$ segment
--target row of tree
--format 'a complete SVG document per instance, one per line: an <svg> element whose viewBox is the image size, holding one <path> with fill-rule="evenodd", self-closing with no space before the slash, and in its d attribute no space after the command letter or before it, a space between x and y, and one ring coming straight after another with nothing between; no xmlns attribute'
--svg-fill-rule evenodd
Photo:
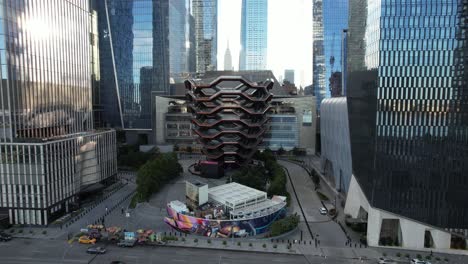
<svg viewBox="0 0 468 264"><path fill-rule="evenodd" d="M246 166L232 176L232 181L263 191L267 192L269 196L278 195L289 197L289 195L286 189L287 177L282 167L278 164L272 151L268 149L264 151L255 153L254 159L262 161L265 166Z"/></svg>
<svg viewBox="0 0 468 264"><path fill-rule="evenodd" d="M138 170L137 179L137 191L133 202L143 202L148 201L152 194L160 190L165 184L178 177L183 170L181 166L178 161L177 155L174 153L163 153L158 155L154 158L148 161Z"/></svg>
<svg viewBox="0 0 468 264"><path fill-rule="evenodd" d="M139 151L139 145L120 145L118 149L118 153L117 158L119 167L125 167L134 169L138 169L142 166L148 161L157 157L159 151L156 147L151 151L147 152L143 152Z"/></svg>

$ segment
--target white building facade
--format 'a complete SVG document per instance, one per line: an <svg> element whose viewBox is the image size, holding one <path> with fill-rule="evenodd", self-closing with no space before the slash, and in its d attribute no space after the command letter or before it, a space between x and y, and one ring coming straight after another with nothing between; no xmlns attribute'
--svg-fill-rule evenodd
<svg viewBox="0 0 468 264"><path fill-rule="evenodd" d="M352 164L349 131L348 118L347 101L346 97L325 98L321 104L321 121L320 125L321 139L321 162L322 170L336 189L345 193L348 191L352 173Z"/></svg>

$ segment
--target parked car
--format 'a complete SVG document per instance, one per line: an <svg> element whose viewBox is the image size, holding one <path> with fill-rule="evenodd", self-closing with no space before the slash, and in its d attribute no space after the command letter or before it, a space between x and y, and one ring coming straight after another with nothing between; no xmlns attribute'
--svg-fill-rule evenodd
<svg viewBox="0 0 468 264"><path fill-rule="evenodd" d="M123 247L134 247L135 243L136 245L136 240L130 240L126 239L128 240L122 240L116 244L118 245L116 246Z"/></svg>
<svg viewBox="0 0 468 264"><path fill-rule="evenodd" d="M9 241L13 238L11 236L5 233L1 232L0 233L0 241Z"/></svg>
<svg viewBox="0 0 468 264"><path fill-rule="evenodd" d="M88 248L86 252L89 254L104 254L106 253L106 249L102 247L92 247Z"/></svg>
<svg viewBox="0 0 468 264"><path fill-rule="evenodd" d="M95 229L91 229L90 231L89 229L88 235L92 240L93 238L97 240L101 239L102 236L99 230Z"/></svg>
<svg viewBox="0 0 468 264"><path fill-rule="evenodd" d="M326 208L325 207L321 207L319 210L321 215L326 215L328 212Z"/></svg>
<svg viewBox="0 0 468 264"><path fill-rule="evenodd" d="M428 262L422 260L416 259L412 259L410 263L413 264L430 264L432 263Z"/></svg>
<svg viewBox="0 0 468 264"><path fill-rule="evenodd" d="M125 262L121 261L111 261L110 264L127 264Z"/></svg>
<svg viewBox="0 0 468 264"><path fill-rule="evenodd" d="M94 244L96 243L96 239L95 238L91 238L87 236L81 236L79 239L79 243L84 244Z"/></svg>
<svg viewBox="0 0 468 264"><path fill-rule="evenodd" d="M380 258L378 263L381 264L397 264L397 262L393 261L394 260L388 259Z"/></svg>

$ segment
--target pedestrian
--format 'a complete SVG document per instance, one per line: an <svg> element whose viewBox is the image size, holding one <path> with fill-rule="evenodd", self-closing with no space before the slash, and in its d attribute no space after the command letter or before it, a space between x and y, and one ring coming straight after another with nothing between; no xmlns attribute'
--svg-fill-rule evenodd
<svg viewBox="0 0 468 264"><path fill-rule="evenodd" d="M433 255L433 251L431 249L430 254L431 258Z"/></svg>
<svg viewBox="0 0 468 264"><path fill-rule="evenodd" d="M122 206L121 210L121 214L124 214L124 208Z"/></svg>

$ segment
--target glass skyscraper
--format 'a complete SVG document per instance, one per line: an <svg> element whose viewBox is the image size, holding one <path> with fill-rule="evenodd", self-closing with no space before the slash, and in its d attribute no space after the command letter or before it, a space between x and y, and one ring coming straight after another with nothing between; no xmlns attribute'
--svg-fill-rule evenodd
<svg viewBox="0 0 468 264"><path fill-rule="evenodd" d="M102 73L107 73L101 75L101 97L103 109L103 122L113 127L119 127L130 130L151 130L151 93L168 94L169 90L169 30L168 26L169 20L169 5L168 0L107 0L97 2L99 25L100 68ZM112 46L109 42L112 37Z"/></svg>
<svg viewBox="0 0 468 264"><path fill-rule="evenodd" d="M8 217L10 224L46 225L58 217L75 209L79 203L78 194L84 188L93 184L106 181L117 174L115 131L111 130L98 132L93 130L93 105L92 94L95 83L99 78L96 66L97 53L96 49L95 14L92 10L88 0L68 1L27 1L5 0L0 2L0 66L1 70L0 97L0 218Z"/></svg>
<svg viewBox="0 0 468 264"><path fill-rule="evenodd" d="M320 110L320 102L325 98L330 97L333 91L340 90L341 84L342 68L342 31L348 27L348 0L314 0L313 6L313 82L314 92L317 99L318 110ZM338 92L334 92L335 97ZM336 87L338 84L340 87Z"/></svg>
<svg viewBox="0 0 468 264"><path fill-rule="evenodd" d="M188 10L186 4L187 0L178 0L174 1L169 1L169 58L170 72L171 76L190 71L189 70L189 61L188 56L189 48L187 44L189 43L189 39Z"/></svg>
<svg viewBox="0 0 468 264"><path fill-rule="evenodd" d="M466 0L393 0L371 1L351 0L348 37L348 68L347 91L353 173L371 206L437 227L455 229L468 229L468 131L467 18Z"/></svg>
<svg viewBox="0 0 468 264"><path fill-rule="evenodd" d="M267 41L268 19L268 0L242 0L241 19L241 48L239 62L239 70L265 70L267 63Z"/></svg>
<svg viewBox="0 0 468 264"><path fill-rule="evenodd" d="M194 18L195 45L196 63L196 72L203 73L207 71L217 70L217 20L218 18L217 13L218 4L217 0L192 0L192 14Z"/></svg>

